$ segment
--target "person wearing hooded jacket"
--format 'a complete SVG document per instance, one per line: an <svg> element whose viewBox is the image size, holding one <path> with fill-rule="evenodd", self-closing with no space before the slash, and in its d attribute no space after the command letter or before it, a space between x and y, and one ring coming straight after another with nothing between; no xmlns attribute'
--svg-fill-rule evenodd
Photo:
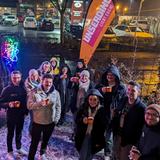
<svg viewBox="0 0 160 160"><path fill-rule="evenodd" d="M70 94L71 92L68 86L69 84L71 73L69 66L67 64L63 64L63 65L60 70L60 73L58 79L57 90L59 91L61 100L61 117L59 121L58 125L62 125L64 122L65 121L66 113L69 109L69 104L71 100L70 97L71 97Z"/></svg>
<svg viewBox="0 0 160 160"><path fill-rule="evenodd" d="M56 90L53 84L53 78L51 74L47 74L43 75L41 83L39 87L34 90L30 92L29 97L27 102L27 106L29 110L32 110L33 116L33 122L31 134L32 139L31 140L31 144L30 146L28 160L34 160L35 155L37 150L38 144L40 140L42 133L42 140L40 152L40 158L43 160L47 159L46 158L46 154L45 154L48 142L51 136L55 126L58 122L60 118L61 112L61 105L59 92Z"/></svg>
<svg viewBox="0 0 160 160"><path fill-rule="evenodd" d="M120 73L118 69L115 65L110 65L102 75L101 84L96 86L96 88L98 88L104 97L104 106L106 114L106 117L109 119L110 123L109 128L107 125L106 130L106 146L104 152L105 150L105 159L110 159L111 155L111 141L110 143L111 138L111 134L113 131L113 140L112 157L116 157L118 148L117 149L117 144L119 140L117 139L119 122L119 115L120 109L119 107L122 102L123 98L126 94L126 90L125 85L121 82Z"/></svg>
<svg viewBox="0 0 160 160"><path fill-rule="evenodd" d="M130 151L129 158L132 160L160 160L160 106L156 104L151 104L146 108L145 115L145 124L142 131L141 137L137 145L136 146L132 146L132 148Z"/></svg>
<svg viewBox="0 0 160 160"><path fill-rule="evenodd" d="M79 109L76 115L76 121L75 140L75 145L80 155L80 160L90 160L92 159L94 154L101 150L103 147L104 149L105 141L104 134L107 123L108 122L105 116L104 108L101 104L103 97L100 92L96 89L90 89L83 104Z"/></svg>

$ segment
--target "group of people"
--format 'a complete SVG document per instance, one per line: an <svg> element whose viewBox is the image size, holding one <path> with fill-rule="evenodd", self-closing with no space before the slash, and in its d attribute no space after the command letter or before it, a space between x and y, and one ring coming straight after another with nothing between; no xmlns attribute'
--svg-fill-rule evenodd
<svg viewBox="0 0 160 160"><path fill-rule="evenodd" d="M160 106L157 104L153 104L146 106L142 101L140 95L141 88L139 84L132 80L125 85L121 80L119 69L114 65L108 66L97 84L91 78L93 73L86 67L83 60L79 59L74 73L72 74L68 64L62 64L60 68L57 58L53 57L50 61L45 61L40 65L39 69L32 69L29 71L29 75L23 84L21 71L13 71L11 74L11 83L3 89L0 98L0 106L7 109L7 148L8 150L7 159L14 159L14 153L12 143L15 131L15 138L17 153L28 156L28 160L34 160L39 142L41 141L40 155L39 156L41 160L46 160L46 150L48 142L53 132L55 125L64 127L63 126L66 121L66 114L69 110L73 114L74 142L76 148L79 153L79 160L89 160L93 159L94 154L104 149L104 160L160 160ZM29 130L31 142L28 154L21 145L22 132L25 116L29 113L30 117L30 123Z"/></svg>

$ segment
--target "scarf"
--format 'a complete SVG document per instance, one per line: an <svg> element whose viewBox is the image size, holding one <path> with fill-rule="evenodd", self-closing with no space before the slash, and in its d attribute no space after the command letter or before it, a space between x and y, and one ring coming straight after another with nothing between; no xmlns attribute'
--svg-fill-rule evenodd
<svg viewBox="0 0 160 160"><path fill-rule="evenodd" d="M83 82L79 80L79 88L77 94L77 100L76 107L78 108L83 104L84 100L84 99L89 88L90 82L90 80L86 81L88 82L83 83Z"/></svg>
<svg viewBox="0 0 160 160"><path fill-rule="evenodd" d="M94 123L94 119L97 112L100 107L100 105L99 105L92 111L90 107L88 109L88 117L93 117L93 121ZM87 135L90 135L93 127L93 122L92 124L88 124L86 132Z"/></svg>

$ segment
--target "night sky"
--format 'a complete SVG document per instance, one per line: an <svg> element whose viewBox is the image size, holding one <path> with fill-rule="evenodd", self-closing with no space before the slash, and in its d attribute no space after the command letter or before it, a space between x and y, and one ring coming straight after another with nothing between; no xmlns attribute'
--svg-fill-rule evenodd
<svg viewBox="0 0 160 160"><path fill-rule="evenodd" d="M157 15L157 16L159 15L160 17L160 0L144 0L142 10L142 14L151 15ZM131 9L131 12L135 14L138 11L140 2L142 0L114 0L116 1L122 5L123 7L126 6ZM5 4L15 7L16 7L16 2L17 4L18 0L0 0L0 4L1 6L5 6Z"/></svg>

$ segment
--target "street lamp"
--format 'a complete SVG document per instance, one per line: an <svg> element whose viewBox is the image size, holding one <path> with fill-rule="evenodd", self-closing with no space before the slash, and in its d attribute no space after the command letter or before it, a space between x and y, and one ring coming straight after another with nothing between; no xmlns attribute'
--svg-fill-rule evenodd
<svg viewBox="0 0 160 160"><path fill-rule="evenodd" d="M123 10L123 15L126 15L124 14L128 11L128 7L125 7Z"/></svg>
<svg viewBox="0 0 160 160"><path fill-rule="evenodd" d="M120 5L116 5L116 10L119 11L120 7Z"/></svg>

